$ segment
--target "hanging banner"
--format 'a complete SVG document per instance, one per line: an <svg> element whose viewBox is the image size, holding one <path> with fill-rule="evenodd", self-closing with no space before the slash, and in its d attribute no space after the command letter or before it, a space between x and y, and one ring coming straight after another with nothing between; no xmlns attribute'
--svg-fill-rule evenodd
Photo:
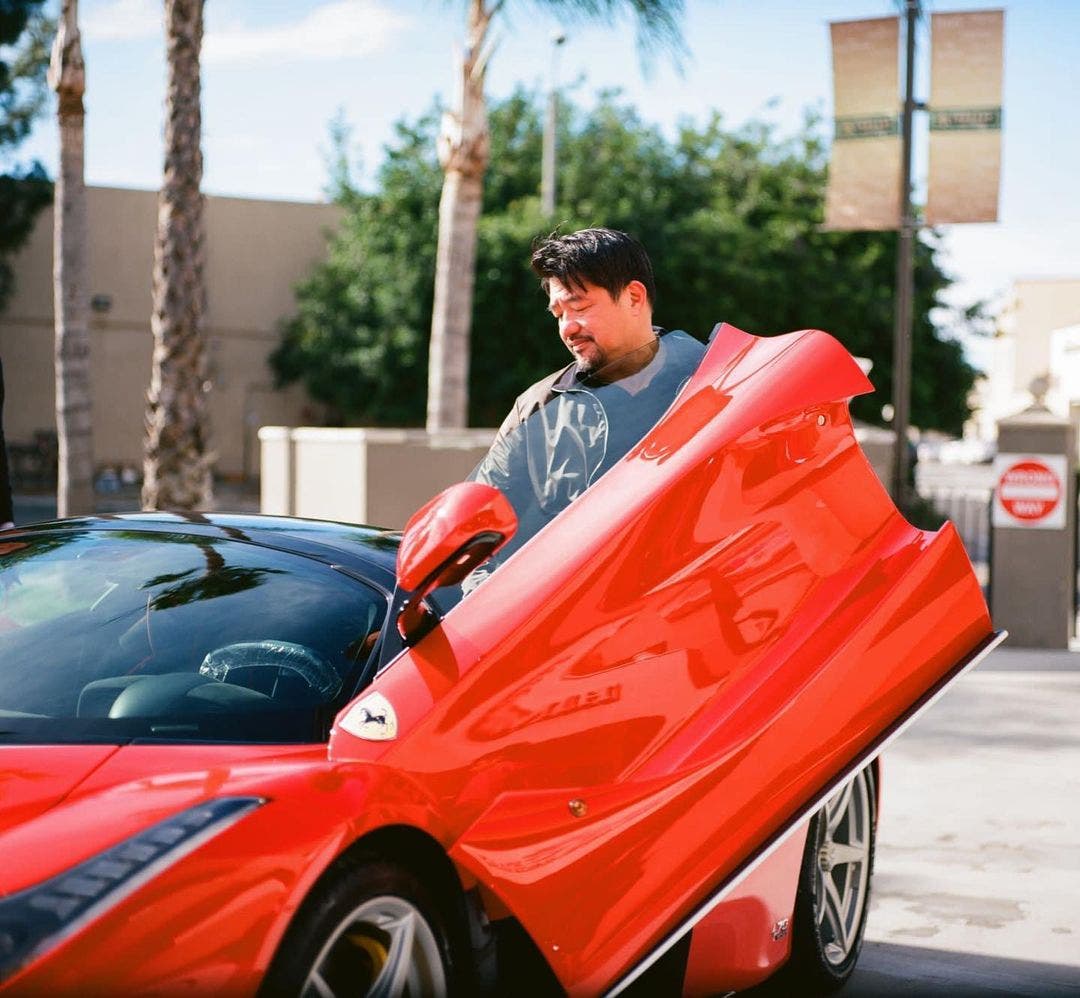
<svg viewBox="0 0 1080 998"><path fill-rule="evenodd" d="M997 222L1001 148L1003 41L1003 10L986 10L931 15L931 72L929 169L926 223Z"/></svg>
<svg viewBox="0 0 1080 998"><path fill-rule="evenodd" d="M899 132L899 70L898 65L899 21L898 17L831 23L835 128L830 161L824 228L842 230L898 229L900 216L901 144Z"/></svg>

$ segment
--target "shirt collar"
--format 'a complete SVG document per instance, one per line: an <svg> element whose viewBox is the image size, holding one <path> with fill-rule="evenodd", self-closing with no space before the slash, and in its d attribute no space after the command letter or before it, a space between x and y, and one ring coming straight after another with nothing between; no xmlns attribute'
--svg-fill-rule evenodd
<svg viewBox="0 0 1080 998"><path fill-rule="evenodd" d="M588 378L579 374L577 363L572 363L560 372L552 386L552 391L563 392L571 389L589 387L586 383ZM668 334L669 330L658 326L652 326L653 330L658 339Z"/></svg>

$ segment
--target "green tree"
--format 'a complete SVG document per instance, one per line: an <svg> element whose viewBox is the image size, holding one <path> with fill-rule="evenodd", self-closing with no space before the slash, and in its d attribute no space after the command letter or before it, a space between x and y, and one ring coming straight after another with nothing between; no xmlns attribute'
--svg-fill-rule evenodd
<svg viewBox="0 0 1080 998"><path fill-rule="evenodd" d="M760 122L729 131L717 114L702 124L685 124L671 140L610 93L591 111L570 108L562 123L558 217L563 232L598 223L628 230L642 239L655 263L658 291L656 321L705 338L719 320L761 335L817 326L833 333L854 353L871 358L877 393L854 401L855 415L880 424L882 404L890 398L895 234L821 232L826 166L825 147L813 117L796 136L784 138ZM401 126L373 194L349 194L342 231L332 240L328 261L298 290L299 314L287 327L275 363L283 381L302 379L315 397L332 403L343 420L418 426L424 418L426 280L434 263L434 221L440 178L432 156L434 113L409 126ZM550 229L538 200L542 111L537 96L520 92L493 107L490 117L492 163L478 225L469 411L471 425L497 425L518 392L567 360L528 262L530 242ZM965 361L959 344L937 332L930 315L949 279L935 261L936 236L930 232L917 246L913 406L915 425L958 432L968 414L967 398L975 373Z"/></svg>
<svg viewBox="0 0 1080 998"><path fill-rule="evenodd" d="M340 168L331 184L337 200L347 211L330 245L327 258L297 290L298 314L285 325L283 340L271 359L281 383L302 380L312 396L330 407L332 422L414 426L423 422L428 346L426 331L430 319L439 191L441 175L434 151L437 110L411 125L400 123L377 177L378 193L361 194L350 181L341 154L347 135L339 131L336 138Z"/></svg>
<svg viewBox="0 0 1080 998"><path fill-rule="evenodd" d="M0 164L3 168L0 178L0 310L4 306L12 290L12 272L7 258L27 239L39 211L52 201L52 186L40 163L19 164L14 161L15 148L28 135L35 119L44 109L47 96L46 75L49 59L49 45L53 31L53 24L42 12L43 0L0 0Z"/></svg>

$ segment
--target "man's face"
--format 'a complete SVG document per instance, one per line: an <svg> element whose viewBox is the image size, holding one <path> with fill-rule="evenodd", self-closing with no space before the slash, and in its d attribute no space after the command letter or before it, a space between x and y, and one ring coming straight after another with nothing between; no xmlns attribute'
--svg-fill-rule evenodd
<svg viewBox="0 0 1080 998"><path fill-rule="evenodd" d="M565 286L555 277L549 280L549 311L557 319L560 338L573 355L581 372L585 374L594 373L620 357L637 349L652 339L651 313L644 285L633 280L614 301L605 289L586 283L583 288Z"/></svg>

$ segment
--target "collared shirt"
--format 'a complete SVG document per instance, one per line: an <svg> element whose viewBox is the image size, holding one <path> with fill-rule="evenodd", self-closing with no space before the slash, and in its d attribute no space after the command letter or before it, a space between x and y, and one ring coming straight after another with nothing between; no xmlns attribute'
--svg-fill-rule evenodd
<svg viewBox="0 0 1080 998"><path fill-rule="evenodd" d="M494 560L479 569L467 591L545 525L630 451L661 417L700 362L705 346L684 332L658 330L657 352L644 367L623 379L605 382L581 373L573 364L536 384L519 397L484 459L469 477L501 489L518 516L518 531Z"/></svg>

